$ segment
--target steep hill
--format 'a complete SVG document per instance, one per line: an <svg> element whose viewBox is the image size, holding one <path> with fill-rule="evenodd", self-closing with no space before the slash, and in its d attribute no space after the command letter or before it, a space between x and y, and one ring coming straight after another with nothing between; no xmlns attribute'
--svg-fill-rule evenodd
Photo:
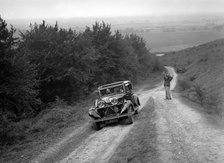
<svg viewBox="0 0 224 163"><path fill-rule="evenodd" d="M207 110L211 112L215 112L219 114L222 112L223 116L224 104L224 39L214 41L194 47L179 51L175 52L171 52L164 55L161 59L164 64L173 66L176 68L177 72L181 73L179 81L179 90L183 91L185 95L194 101L200 102Z"/></svg>

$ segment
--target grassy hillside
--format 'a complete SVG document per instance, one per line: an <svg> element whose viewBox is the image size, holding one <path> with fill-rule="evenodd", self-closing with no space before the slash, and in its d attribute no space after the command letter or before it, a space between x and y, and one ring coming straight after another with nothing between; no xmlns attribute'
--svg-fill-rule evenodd
<svg viewBox="0 0 224 163"><path fill-rule="evenodd" d="M180 90L189 98L194 101L201 103L205 107L208 112L215 112L224 115L224 71L224 39L218 40L201 45L183 50L176 52L171 52L164 55L161 59L165 64L174 66L179 74L180 72L179 85L178 90Z"/></svg>

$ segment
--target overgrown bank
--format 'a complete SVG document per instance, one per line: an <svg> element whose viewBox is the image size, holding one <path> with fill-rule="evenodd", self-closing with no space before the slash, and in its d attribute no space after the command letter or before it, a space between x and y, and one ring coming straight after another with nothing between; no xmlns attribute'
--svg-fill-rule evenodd
<svg viewBox="0 0 224 163"><path fill-rule="evenodd" d="M177 89L183 93L187 97L193 101L200 103L204 107L206 111L210 113L214 113L219 115L223 115L224 100L224 75L223 77L224 71L224 39L221 39L205 44L190 48L176 52L167 53L164 57L160 58L164 64L166 64L174 66L179 74L178 87Z"/></svg>

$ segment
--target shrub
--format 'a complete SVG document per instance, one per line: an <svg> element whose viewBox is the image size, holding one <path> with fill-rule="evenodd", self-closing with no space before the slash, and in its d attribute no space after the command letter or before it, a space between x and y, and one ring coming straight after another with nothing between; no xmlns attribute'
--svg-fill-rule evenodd
<svg viewBox="0 0 224 163"><path fill-rule="evenodd" d="M12 138L10 136L10 132L12 128L12 126L11 126L9 121L3 116L0 116L0 142L1 146L7 144L12 141Z"/></svg>
<svg viewBox="0 0 224 163"><path fill-rule="evenodd" d="M180 91L184 91L190 89L191 87L191 83L189 81L185 80L178 80L178 85L180 89Z"/></svg>
<svg viewBox="0 0 224 163"><path fill-rule="evenodd" d="M190 77L190 81L194 81L196 79L196 75L194 75Z"/></svg>
<svg viewBox="0 0 224 163"><path fill-rule="evenodd" d="M74 122L75 123L86 118L88 114L87 113L87 108L85 107L90 107L89 105L91 100L91 104L92 103L91 95L88 99L90 100L85 100L82 104L80 101L77 105L71 106L66 104L62 99L58 98L57 98L55 102L51 103L49 107L48 105L48 109L46 109L40 112L39 115L37 115L33 121L33 122L28 131L28 132L32 133L43 132L49 129L51 130L63 127L67 124L73 123Z"/></svg>
<svg viewBox="0 0 224 163"><path fill-rule="evenodd" d="M184 67L177 67L176 69L177 73L185 73L186 72L186 68Z"/></svg>
<svg viewBox="0 0 224 163"><path fill-rule="evenodd" d="M206 100L204 100L204 104L205 108L208 113L214 113L221 116L222 114L222 108L220 107L220 103L219 96L216 94L212 94L214 95L210 95L206 97Z"/></svg>
<svg viewBox="0 0 224 163"><path fill-rule="evenodd" d="M200 85L196 84L193 85L195 91L197 95L197 98L202 105L203 103L206 98L206 94L205 89L203 89Z"/></svg>
<svg viewBox="0 0 224 163"><path fill-rule="evenodd" d="M208 113L213 113L219 115L223 114L222 113L222 109L220 104L220 97L216 94L208 94L208 93L203 87L198 84L194 84L193 87L193 88L195 92L197 97L197 101L201 104Z"/></svg>
<svg viewBox="0 0 224 163"><path fill-rule="evenodd" d="M71 116L71 111L67 109L58 106L52 109L48 110L48 112L44 111L44 113L40 115L43 117L39 116L39 119L33 124L29 130L29 132L33 133L40 132L47 130L48 128L52 128L56 127L58 123L62 123L69 120L72 115Z"/></svg>
<svg viewBox="0 0 224 163"><path fill-rule="evenodd" d="M25 132L28 127L29 129L29 125L26 121L25 123L21 121L20 123L14 123L9 120L4 116L0 116L0 145L2 146L7 145L11 145L17 142L25 139L26 137L26 132Z"/></svg>

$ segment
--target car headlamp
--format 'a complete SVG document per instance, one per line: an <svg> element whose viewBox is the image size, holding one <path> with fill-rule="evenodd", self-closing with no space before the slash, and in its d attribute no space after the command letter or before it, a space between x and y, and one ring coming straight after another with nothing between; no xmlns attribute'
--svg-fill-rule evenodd
<svg viewBox="0 0 224 163"><path fill-rule="evenodd" d="M118 99L116 98L110 98L110 102L112 105L116 105L118 103Z"/></svg>
<svg viewBox="0 0 224 163"><path fill-rule="evenodd" d="M97 105L100 109L101 108L105 107L105 101L101 100L100 99L97 103Z"/></svg>

